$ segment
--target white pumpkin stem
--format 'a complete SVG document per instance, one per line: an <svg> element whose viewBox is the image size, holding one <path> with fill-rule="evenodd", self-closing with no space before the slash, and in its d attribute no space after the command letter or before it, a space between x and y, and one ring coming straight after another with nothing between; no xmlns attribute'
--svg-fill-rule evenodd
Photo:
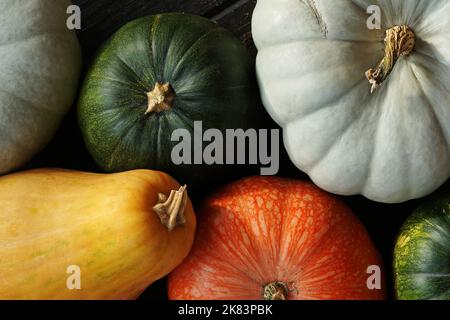
<svg viewBox="0 0 450 320"><path fill-rule="evenodd" d="M176 97L175 93L171 85L168 83L163 84L159 82L157 82L154 87L153 90L147 93L148 101L148 106L145 114L156 112L160 112L171 109L174 101Z"/></svg>
<svg viewBox="0 0 450 320"><path fill-rule="evenodd" d="M187 187L186 185L177 190L172 190L167 198L166 194L158 193L158 202L153 208L153 209L160 219L162 224L170 231L174 230L178 226L184 225L186 222L185 211L187 200L187 193L186 189Z"/></svg>
<svg viewBox="0 0 450 320"><path fill-rule="evenodd" d="M266 285L263 290L263 295L265 300L286 300L288 296L289 292L289 289L287 285L283 282L276 281L278 282L273 282Z"/></svg>
<svg viewBox="0 0 450 320"><path fill-rule="evenodd" d="M371 69L366 72L366 76L372 86L371 89L372 94L386 80L393 69L398 59L403 56L407 56L414 50L416 39L414 32L408 26L402 25L404 26L394 26L386 31L385 46L385 55L379 64L375 69Z"/></svg>

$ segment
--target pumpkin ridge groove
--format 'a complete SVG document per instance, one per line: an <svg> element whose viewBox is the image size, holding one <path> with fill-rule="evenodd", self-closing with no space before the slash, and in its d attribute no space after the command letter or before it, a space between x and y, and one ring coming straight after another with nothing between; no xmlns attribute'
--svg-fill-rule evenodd
<svg viewBox="0 0 450 320"><path fill-rule="evenodd" d="M259 259L254 253L258 252L258 245L255 245L253 241L250 241L250 244L252 251L248 257L248 261L251 261L252 265L252 269L257 273L260 279L264 279L264 273L259 267L258 263ZM251 210L247 204L252 203L256 204L254 200L256 195L263 196L263 190L266 190L266 187L261 190L258 190L244 196L251 198L249 199L240 196L237 200L238 206L247 210ZM253 230L248 223L246 223L245 219L240 219L240 215L236 215L239 220L242 221L242 225L247 235L254 236ZM255 279L255 282L260 286L265 285ZM263 232L262 231L258 222L258 224L259 232ZM245 273L248 277L253 278L249 274ZM264 256L268 255L264 251Z"/></svg>
<svg viewBox="0 0 450 320"><path fill-rule="evenodd" d="M277 240L278 246L278 252L276 262L277 273L278 273L278 268L282 263L282 258L281 254L282 248L283 248L282 243L285 238L283 237L284 225L286 219L284 218L285 212L290 212L286 209L288 206L287 202L288 196L287 192L282 192L282 196L284 201L282 201L284 207L280 208L282 210L281 219L280 223L281 223L280 229L280 233L278 241ZM289 183L290 187L294 186L294 184L290 181ZM286 187L282 189L289 189ZM277 279L279 276L279 274L277 274Z"/></svg>
<svg viewBox="0 0 450 320"><path fill-rule="evenodd" d="M170 111L176 114L183 122L184 120L185 125L191 129L193 133L194 127L194 126L192 122L189 118L189 117L184 114L179 108L174 108ZM180 104L184 104L187 108L187 105L184 103L182 103ZM181 102L179 100L178 102L179 104Z"/></svg>
<svg viewBox="0 0 450 320"><path fill-rule="evenodd" d="M216 28L209 30L193 42L191 46L187 49L179 59L171 75L173 79L177 78L179 70L184 62L184 61L191 51L197 48L197 46L201 44L201 42L211 34L214 32L218 31L222 31L221 28L216 27Z"/></svg>
<svg viewBox="0 0 450 320"><path fill-rule="evenodd" d="M321 32L324 39L328 38L327 37L328 31L327 25L324 20L317 7L315 0L302 0L302 2L308 6L312 12L316 20Z"/></svg>
<svg viewBox="0 0 450 320"><path fill-rule="evenodd" d="M329 149L322 157L319 161L313 164L310 171L311 172L323 162L331 153L337 145L338 141L350 130L352 126L362 118L366 110L361 110L361 111L357 118L353 119L353 120L345 129L334 138L330 148ZM363 104L370 98L368 95L366 98L361 104Z"/></svg>
<svg viewBox="0 0 450 320"><path fill-rule="evenodd" d="M364 115L364 109L356 120L355 118L339 135L336 135L332 142L329 144L329 148L325 154L316 161L309 166L311 172L331 153L338 140L347 132L354 122L358 121ZM365 81L365 79L361 79L358 83L349 90L344 92L344 94L339 97L338 100L334 100L329 103L320 109L314 110L306 115L306 117L302 117L302 120L313 115L315 113L330 108L334 107L344 98L351 93L354 89ZM366 97L366 101L367 99L370 97Z"/></svg>
<svg viewBox="0 0 450 320"><path fill-rule="evenodd" d="M415 52L420 55L433 61L434 62L439 64L447 68L450 67L450 63L444 62L440 60L436 57L421 50L420 47L417 47Z"/></svg>
<svg viewBox="0 0 450 320"><path fill-rule="evenodd" d="M226 259L223 259L223 256L217 255L215 250L213 250L209 253L211 256L211 258L213 258L219 262L219 264L223 264L224 263L229 266L234 270L243 275L258 285L261 285L259 281L253 275L248 273L244 270L241 269L230 261ZM222 243L229 248L229 246L225 244L228 242L228 239L223 239L222 235L219 234L218 237L222 239ZM259 273L259 270L254 270L260 277L261 279L265 278ZM243 261L238 256L238 259L244 263L245 266L245 261Z"/></svg>
<svg viewBox="0 0 450 320"><path fill-rule="evenodd" d="M262 271L259 269L258 259L259 258L255 256L254 252L258 252L258 248L254 243L253 241L250 241L250 244L252 251L248 257L247 255L247 260L252 263L246 263L247 265L250 264L252 268L259 277L260 279L264 279L264 275ZM248 224L241 220L242 221L242 225L244 228L247 235L253 235L253 231L248 225ZM239 205L245 208L248 208L248 203L252 202L247 201L243 198L239 198L237 201ZM253 279L259 286L263 285L257 279L252 277L251 275L244 271L243 271L245 275L251 279ZM258 223L258 228L261 233L261 230ZM239 216L238 214L238 218L239 220Z"/></svg>
<svg viewBox="0 0 450 320"><path fill-rule="evenodd" d="M30 107L38 111L43 111L49 114L54 114L52 115L60 116L61 114L54 110L48 109L47 108L38 106L30 101L22 97L17 94L0 88L0 92L1 92L23 102L29 106Z"/></svg>
<svg viewBox="0 0 450 320"><path fill-rule="evenodd" d="M302 119L303 120L313 115L318 112L334 107L341 102L341 100L348 96L354 90L366 80L363 77L359 80L347 90L342 90L342 93L326 102L320 107L309 112L300 115Z"/></svg>
<svg viewBox="0 0 450 320"><path fill-rule="evenodd" d="M254 243L253 241L250 241L250 245L251 251L250 250L248 251L250 255L247 256L247 260L251 263L245 263L248 264L246 265L251 264L252 269L257 273L260 279L264 279L264 276L259 269L258 261L258 257L256 257L254 253L258 252L258 248ZM241 225L244 229L247 236L252 236L253 232L246 222L240 218L240 215L237 215L237 219L241 220ZM250 203L242 198L237 199L237 201L240 207L241 206L245 208L247 208L247 204ZM251 279L259 286L261 286L261 283L257 279L252 277L251 275L244 271L242 271L247 277Z"/></svg>
<svg viewBox="0 0 450 320"><path fill-rule="evenodd" d="M157 119L157 130L155 139L156 141L156 153L158 154L162 154L161 150L163 145L165 145L166 144L162 143L163 137L163 125L165 125L169 126L169 122L167 118L163 112Z"/></svg>
<svg viewBox="0 0 450 320"><path fill-rule="evenodd" d="M65 31L61 31L60 29L56 29L54 30L46 30L41 32L41 33L29 35L25 37L16 38L6 42L0 43L0 48L6 47L11 45L15 45L32 40L37 38L44 37L48 36L50 34L54 34L65 33Z"/></svg>
<svg viewBox="0 0 450 320"><path fill-rule="evenodd" d="M435 86L441 85L441 89L444 91L445 91L450 94L450 86L448 89L446 86L442 86L441 83L435 83L437 81L434 79L429 81L434 83L433 84ZM426 70L432 72L432 70L428 68L429 67L421 63L415 62L417 65L425 69L428 69Z"/></svg>
<svg viewBox="0 0 450 320"><path fill-rule="evenodd" d="M117 54L115 54L115 56L123 67L129 71L132 75L137 84L144 90L145 93L148 90L146 84L143 83L140 76L136 73L136 71Z"/></svg>
<svg viewBox="0 0 450 320"><path fill-rule="evenodd" d="M258 50L258 52L263 52L268 49L273 49L276 47L280 47L286 45L290 45L307 42L308 43L316 43L320 42L331 43L351 43L355 45L359 45L368 44L372 45L377 44L380 42L376 39L372 40L352 39L335 39L331 38L323 39L311 38L307 38L309 39L294 39L287 41L283 41L281 42L268 44Z"/></svg>
<svg viewBox="0 0 450 320"><path fill-rule="evenodd" d="M131 84L121 80L105 76L101 75L91 75L91 78L96 79L101 81L102 80L109 81L113 83L119 84L124 86L128 89L137 93L141 95L143 95L143 93Z"/></svg>
<svg viewBox="0 0 450 320"><path fill-rule="evenodd" d="M439 134L446 144L447 148L446 151L447 159L450 158L450 142L447 137L444 131L443 126L433 106L417 76L417 75L413 67L413 65L408 63L408 65L414 77L416 83L425 100L428 105L431 114L437 125L439 132Z"/></svg>
<svg viewBox="0 0 450 320"><path fill-rule="evenodd" d="M319 239L317 239L317 243L312 247L309 248L309 253L308 253L302 258L300 262L304 265L307 265L315 255L319 253L318 250L322 245L323 247L323 242L322 240L335 228L339 225L339 220L336 219L331 225L329 225L325 232L321 235ZM297 271L293 272L293 278L297 277L300 272L301 271ZM314 271L314 268L310 268L310 270ZM303 273L306 274L308 273Z"/></svg>
<svg viewBox="0 0 450 320"><path fill-rule="evenodd" d="M355 0L351 0L351 4L359 10L361 10L364 14L365 16L367 13L367 8L364 8L364 6L362 6L355 2Z"/></svg>
<svg viewBox="0 0 450 320"><path fill-rule="evenodd" d="M65 79L61 80L62 79L56 76L53 76L48 74L42 75L40 73L33 71L29 69L27 71L26 69L26 74L29 75L36 75L42 78L48 79L50 81L56 81L58 82L65 81ZM8 76L8 73L7 73L0 69L0 74ZM14 72L16 72L15 70Z"/></svg>
<svg viewBox="0 0 450 320"><path fill-rule="evenodd" d="M197 91L187 90L185 89L185 85L179 85L180 81L181 80L176 80L178 81L174 81L174 86L178 84L176 93L177 97L186 96L186 94L195 93L199 91L197 87ZM216 70L214 65L208 65L199 70L198 69L195 73L191 73L190 79L196 79L200 77L203 74L212 70L212 71ZM192 88L190 89L194 89L196 88Z"/></svg>
<svg viewBox="0 0 450 320"><path fill-rule="evenodd" d="M125 130L123 132L119 137L118 139L118 143L113 147L111 152L109 156L109 167L112 168L115 160L115 157L114 157L118 150L121 145L121 144L124 139L124 138L128 136L132 130L132 129L139 121L139 117L137 117L135 121L133 121L129 127Z"/></svg>
<svg viewBox="0 0 450 320"><path fill-rule="evenodd" d="M159 15L157 15L153 20L153 21L147 25L145 29L146 35L146 39L144 47L148 50L148 53L145 49L145 55L149 64L149 70L152 72L148 74L144 73L145 80L147 80L151 85L159 81L158 76L156 73L154 54L153 47L153 26L155 22L155 21L159 19Z"/></svg>
<svg viewBox="0 0 450 320"><path fill-rule="evenodd" d="M127 109L132 110L145 107L144 106L144 104L140 105L136 104L130 104L126 106L122 105L112 107L108 108L103 108L103 105L98 103L90 105L93 106L97 107L95 108L100 108L102 109L95 112L99 115L104 114L111 112Z"/></svg>
<svg viewBox="0 0 450 320"><path fill-rule="evenodd" d="M365 181L363 185L360 189L361 189L363 194L366 193L366 189L371 178L372 173L372 169L374 166L375 157L378 143L377 143L381 125L382 123L382 117L381 115L383 114L384 104L380 104L382 105L380 112L380 116L378 118L378 122L375 131L373 135L374 138L372 151L369 163L368 164L368 168L365 179L362 179ZM376 99L379 99L379 96L376 96ZM382 93L386 92L387 91L383 90Z"/></svg>
<svg viewBox="0 0 450 320"><path fill-rule="evenodd" d="M161 21L163 15L159 14L153 20L150 26L151 41L150 46L151 46L152 60L152 65L157 82L158 81L162 81L162 74L159 74L159 68L157 68L156 59L157 52L156 47L156 38L157 30Z"/></svg>

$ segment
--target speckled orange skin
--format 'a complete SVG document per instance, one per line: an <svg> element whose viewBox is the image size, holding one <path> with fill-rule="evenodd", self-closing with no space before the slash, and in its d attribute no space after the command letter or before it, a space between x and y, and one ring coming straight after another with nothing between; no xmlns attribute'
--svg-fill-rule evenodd
<svg viewBox="0 0 450 320"><path fill-rule="evenodd" d="M367 285L367 269L369 265L383 265L380 257L362 224L338 198L322 191L310 183L271 177L252 177L230 184L216 192L203 203L200 215L200 224L193 249L186 260L169 276L168 290L170 299L215 299L258 300L263 298L263 287L270 282L282 281L288 284L290 291L288 299L354 300L377 299L385 298L385 290L368 290Z"/></svg>

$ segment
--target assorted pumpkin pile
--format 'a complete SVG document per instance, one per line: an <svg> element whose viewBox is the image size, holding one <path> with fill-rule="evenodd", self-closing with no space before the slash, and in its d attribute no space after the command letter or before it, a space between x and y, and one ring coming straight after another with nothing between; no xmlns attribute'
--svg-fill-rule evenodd
<svg viewBox="0 0 450 320"><path fill-rule="evenodd" d="M283 127L285 146L293 163L316 183L275 177L249 177L224 185L193 206L188 196L189 189L209 188L219 181L246 175L245 171L223 165L175 165L171 160L171 132L182 127L194 135L193 121L202 121L204 129L244 129L258 126L258 87L254 74L254 62L244 46L228 31L205 18L184 14L164 14L141 18L125 25L102 46L85 77L79 97L75 99L81 72L81 53L75 34L67 29L65 22L68 0L15 0L0 4L0 135L0 241L0 299L135 299L156 280L168 276L169 299L387 299L383 261L363 225L337 195L361 194L377 202L396 203L428 196L450 177L450 36L450 5L437 0L337 1L259 0L253 16L253 35L258 51L256 70L263 103L274 120ZM414 213L401 230L394 252L395 293L398 299L450 299L450 194L430 199ZM58 169L45 169L16 172L50 141L64 115L77 99L79 124L88 150L104 173L89 173ZM379 2L384 18L381 30L366 29L367 6ZM73 264L81 270L81 287L74 291L67 286L67 268ZM374 265L381 270L377 289L368 284Z"/></svg>

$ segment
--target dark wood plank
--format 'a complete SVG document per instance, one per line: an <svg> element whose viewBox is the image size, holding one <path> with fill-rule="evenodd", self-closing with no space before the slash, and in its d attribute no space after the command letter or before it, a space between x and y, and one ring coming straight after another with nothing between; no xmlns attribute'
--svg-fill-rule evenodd
<svg viewBox="0 0 450 320"><path fill-rule="evenodd" d="M244 44L249 48L254 56L256 56L256 49L253 42L251 31L251 20L253 11L256 5L257 0L240 0L235 3L216 15L211 17L212 19L216 21L222 26L232 31L235 35L239 37Z"/></svg>
<svg viewBox="0 0 450 320"><path fill-rule="evenodd" d="M137 18L148 15L169 12L182 12L200 15L210 18L220 15L223 11L237 3L243 4L257 1L245 0L175 0L171 1L163 0L89 0L73 0L73 3L80 6L82 13L82 30L78 32L83 49L85 58L90 59L100 45L118 29L126 23ZM241 26L249 22L243 20L238 23L236 19L236 26L229 22L229 15L220 20L231 30L235 31L237 35L241 35Z"/></svg>

